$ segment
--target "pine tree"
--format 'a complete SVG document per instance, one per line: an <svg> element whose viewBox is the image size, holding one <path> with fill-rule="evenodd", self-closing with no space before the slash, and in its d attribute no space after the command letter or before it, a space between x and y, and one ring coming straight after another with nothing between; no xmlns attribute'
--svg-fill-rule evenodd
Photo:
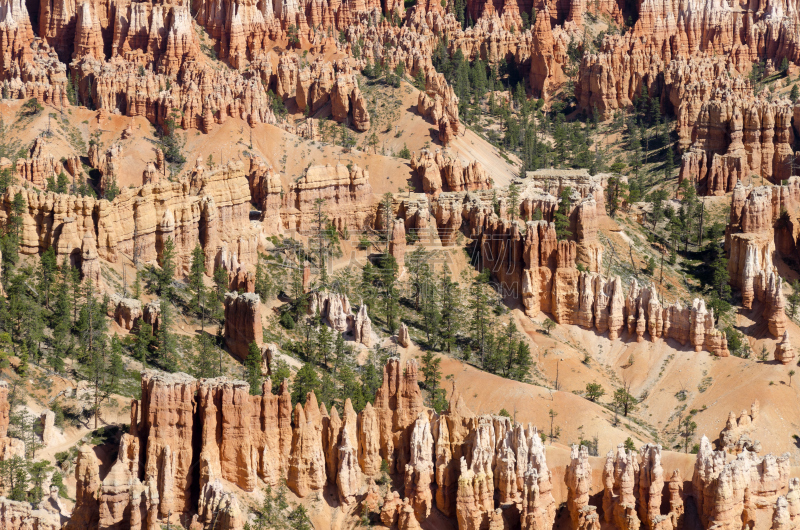
<svg viewBox="0 0 800 530"><path fill-rule="evenodd" d="M394 257L386 253L381 260L380 277L382 285L381 294L383 298L381 306L383 310L386 323L390 334L394 334L398 327L399 309L399 292L397 285L398 266Z"/></svg>
<svg viewBox="0 0 800 530"><path fill-rule="evenodd" d="M5 489L7 498L11 500L23 502L27 501L27 493L29 477L27 471L27 464L24 459L19 456L14 456L11 458L0 462L0 479Z"/></svg>
<svg viewBox="0 0 800 530"><path fill-rule="evenodd" d="M312 364L310 363L305 363L296 374L292 386L291 397L293 406L297 404L305 401L306 397L309 392L318 392L321 386L321 382Z"/></svg>
<svg viewBox="0 0 800 530"><path fill-rule="evenodd" d="M501 343L504 349L501 359L502 358L504 365L501 369L503 376L512 379L525 382L529 379L530 371L532 364L529 346L521 337L514 321L512 319L507 326L505 335Z"/></svg>
<svg viewBox="0 0 800 530"><path fill-rule="evenodd" d="M214 271L213 282L214 280L214 290L216 301L212 308L212 314L216 317L221 317L222 305L229 285L228 276L225 270L220 267L216 267Z"/></svg>
<svg viewBox="0 0 800 530"><path fill-rule="evenodd" d="M245 360L244 366L245 372L245 380L250 384L250 395L261 395L261 384L262 380L261 363L262 358L260 349L255 341L252 341L248 347L248 355Z"/></svg>
<svg viewBox="0 0 800 530"><path fill-rule="evenodd" d="M54 470L49 461L45 461L29 462L27 470L30 478L30 482L32 485L32 489L30 490L29 499L33 504L40 503L45 493L43 487L47 475Z"/></svg>
<svg viewBox="0 0 800 530"><path fill-rule="evenodd" d="M28 349L24 342L18 346L17 356L19 360L19 363L16 370L19 375L23 378L27 376L28 370L28 364L29 360Z"/></svg>
<svg viewBox="0 0 800 530"><path fill-rule="evenodd" d="M461 304L461 293L458 283L453 281L448 269L443 270L439 280L440 314L440 328L438 333L441 346L450 354L456 341L456 336L459 330L461 322L463 318Z"/></svg>
<svg viewBox="0 0 800 530"><path fill-rule="evenodd" d="M50 296L52 288L57 278L57 262L53 246L51 246L41 255L40 259L38 283L38 289L44 298L44 303L45 307L50 308Z"/></svg>
<svg viewBox="0 0 800 530"><path fill-rule="evenodd" d="M519 209L520 188L516 183L512 183L508 189L508 202L509 214L513 222L516 219Z"/></svg>
<svg viewBox="0 0 800 530"><path fill-rule="evenodd" d="M557 238L558 240L567 239L572 236L572 232L569 230L570 226L569 216L571 207L571 201L570 196L572 192L571 187L565 187L560 194L560 201L557 209L554 215L554 221Z"/></svg>
<svg viewBox="0 0 800 530"><path fill-rule="evenodd" d="M133 298L137 300L141 300L142 291L141 276L141 270L137 270L135 275L134 286L133 284L132 294Z"/></svg>
<svg viewBox="0 0 800 530"><path fill-rule="evenodd" d="M329 356L333 343L332 331L324 324L320 324L319 330L316 334L316 351L315 358L323 363L323 366L328 366Z"/></svg>
<svg viewBox="0 0 800 530"><path fill-rule="evenodd" d="M428 398L428 404L438 413L447 408L448 404L445 397L446 393L441 387L441 357L435 357L430 350L421 359L424 384L429 393Z"/></svg>
<svg viewBox="0 0 800 530"><path fill-rule="evenodd" d="M430 345L432 340L432 334L435 338L436 333L440 326L441 313L440 312L436 287L436 283L430 265L426 263L422 269L421 279L422 297L421 311L423 328L426 334L426 340Z"/></svg>
<svg viewBox="0 0 800 530"><path fill-rule="evenodd" d="M211 378L221 375L217 369L214 356L213 339L209 334L202 332L196 336L197 351L193 363L193 375L199 379L202 378Z"/></svg>
<svg viewBox="0 0 800 530"><path fill-rule="evenodd" d="M351 404L356 412L361 411L366 406L367 400L364 395L362 383L358 379L354 370L349 364L344 364L339 371L336 379L340 385L340 402L344 403L347 399L351 399Z"/></svg>
<svg viewBox="0 0 800 530"><path fill-rule="evenodd" d="M293 302L294 313L296 322L299 322L300 318L305 314L308 307L308 298L303 286L303 277L304 271L302 266L293 268L291 278L291 295Z"/></svg>
<svg viewBox="0 0 800 530"><path fill-rule="evenodd" d="M800 281L795 280L791 282L792 292L787 298L789 305L791 318L795 318L797 310L800 305Z"/></svg>
<svg viewBox="0 0 800 530"><path fill-rule="evenodd" d="M159 324L155 339L157 351L157 363L161 369L169 372L173 372L177 371L176 353L177 341L175 336L172 331L173 321L172 306L162 297L160 304Z"/></svg>
<svg viewBox="0 0 800 530"><path fill-rule="evenodd" d="M173 295L173 288L172 283L175 277L176 266L175 265L175 246L172 237L169 237L165 243L162 251L160 263L161 263L161 270L157 274L157 294L162 297L172 301Z"/></svg>
<svg viewBox="0 0 800 530"><path fill-rule="evenodd" d="M138 360L146 367L149 354L155 343L155 339L153 336L153 330L151 325L140 320L135 336L135 340L131 354L134 358Z"/></svg>
<svg viewBox="0 0 800 530"><path fill-rule="evenodd" d="M469 309L471 314L470 325L471 338L481 358L481 366L484 366L487 349L487 337L489 333L491 316L490 313L488 290L488 285L490 277L490 273L488 269L484 269L482 273L476 276L470 287Z"/></svg>
<svg viewBox="0 0 800 530"><path fill-rule="evenodd" d="M23 217L26 206L25 198L21 192L17 192L12 200L11 211L12 215L9 218L5 226L6 230L0 239L0 250L2 251L3 269L4 276L8 275L11 267L17 263L19 259L19 250L21 241Z"/></svg>
<svg viewBox="0 0 800 530"><path fill-rule="evenodd" d="M254 290L260 297L262 301L266 303L271 296L272 292L272 287L269 275L262 262L262 255L259 256L256 262L255 283Z"/></svg>
<svg viewBox="0 0 800 530"><path fill-rule="evenodd" d="M196 311L200 311L205 288L204 284L205 264L205 254L199 242L192 251L188 282L192 295L192 308Z"/></svg>

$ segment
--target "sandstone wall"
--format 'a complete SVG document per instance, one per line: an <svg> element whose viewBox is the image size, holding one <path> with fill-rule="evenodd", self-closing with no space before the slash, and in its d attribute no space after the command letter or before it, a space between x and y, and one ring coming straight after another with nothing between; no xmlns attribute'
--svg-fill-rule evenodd
<svg viewBox="0 0 800 530"><path fill-rule="evenodd" d="M374 221L372 189L369 180L369 172L356 165L348 166L338 164L334 166L312 166L296 181L285 195L281 212L281 217L285 227L308 233L316 226L317 208L315 202L320 198L323 202L321 208L336 228L341 231L347 229L360 230Z"/></svg>
<svg viewBox="0 0 800 530"><path fill-rule="evenodd" d="M271 395L269 379L262 386L262 395L250 396L248 383L221 378L198 381L186 375L146 371L142 378L142 400L132 402L130 433L122 436L117 460L106 476L101 478L92 451L79 457L76 472L78 480L77 503L71 524L86 524L101 528L138 528L134 522L154 527L171 513L175 522L187 514L194 514L200 524L209 524L215 509L223 509L222 528L242 530L244 520L236 495L238 488L250 493L265 483L275 486L285 478L294 492L303 497L322 488L328 480L337 485L345 502L363 488L361 475L378 476L382 457L401 470L412 458L412 431L416 418L425 411L417 382L418 370L415 360L402 367L396 358L385 366L383 386L378 390L374 402L357 415L346 401L342 421L334 407L329 414L310 392L303 407L298 403L293 416L287 381L282 384L279 395Z"/></svg>
<svg viewBox="0 0 800 530"><path fill-rule="evenodd" d="M379 474L381 458L390 462L390 470L405 485L405 500L389 488L380 515L385 525L399 524L401 528L419 528L431 515L433 506L463 529L519 527L530 530L554 528L559 491L566 491L569 528L584 530L606 527L624 530L642 527L671 530L697 523L683 520L685 516L698 517L703 528L722 526L729 529L743 521L756 530L770 529L773 518L787 518L788 502L796 503L798 481L789 479L789 455L759 457L745 450L729 462L723 452L714 452L704 436L691 478L663 467L661 446L649 444L634 452L621 446L607 454L604 462L590 461L586 447L573 447L569 464L558 472L549 467L542 437L535 427L518 424L505 417L472 414L457 393L453 393L447 410L440 415L424 407L417 382L418 368L413 360L404 367L394 358L385 367L383 384L374 401L357 414L347 400L341 413L318 402L312 392L293 412L286 382L275 396L267 380L260 396L250 396L247 383L222 378L197 381L185 375L144 372L142 400L132 403L130 434L123 434L116 463L101 479L96 458L88 448L79 454L77 504L69 528L151 528L165 521L170 512L177 518L190 512L196 525L243 529L245 518L237 496L286 478L293 492L304 498L331 484L344 506L360 500L378 511L377 492L371 478ZM602 476L603 494L590 498L595 476ZM684 514L684 503L691 496L698 513ZM185 473L196 465L199 473ZM755 418L757 406L746 417ZM498 500L505 509L495 511Z"/></svg>
<svg viewBox="0 0 800 530"><path fill-rule="evenodd" d="M683 155L679 180L688 179L694 183L702 195L721 195L733 190L739 180L753 184L753 177L760 177L778 184L791 176L795 157L793 150L794 136L792 127L793 107L788 100L767 101L763 98L743 97L734 97L730 94L722 95L715 93L715 98L702 103L697 117L691 128L692 147Z"/></svg>
<svg viewBox="0 0 800 530"><path fill-rule="evenodd" d="M786 325L785 307L786 303L783 291L783 281L773 263L777 245L785 255L791 255L795 249L798 201L800 197L800 178L793 177L783 186L745 187L739 182L733 190L730 220L726 235L725 246L729 256L728 267L731 285L742 291L742 305L747 309L751 309L755 302L759 302L763 310L762 315L771 333L777 338L783 335Z"/></svg>
<svg viewBox="0 0 800 530"><path fill-rule="evenodd" d="M443 191L455 192L491 189L494 185L492 180L478 161L473 161L465 167L460 159L453 159L447 152L443 153L439 150L435 152L423 149L418 158L415 154L411 160L411 167L422 177L423 191L436 197Z"/></svg>
<svg viewBox="0 0 800 530"><path fill-rule="evenodd" d="M211 172L198 165L190 175L176 182L162 181L135 189L123 188L114 201L50 193L37 193L33 190L10 186L0 202L0 224L7 221L14 195L22 192L27 207L23 215L22 254L37 254L54 245L59 261L66 255L76 267L82 264L83 239L87 234L92 236L99 258L115 263L123 254L131 260L135 249L141 261L159 260L165 241L171 237L176 246L176 262L179 272L188 272L191 251L198 242L206 253L207 273L213 272L213 264L224 242L244 261L254 264L261 230L249 223L250 195L247 176L241 163L234 162Z"/></svg>

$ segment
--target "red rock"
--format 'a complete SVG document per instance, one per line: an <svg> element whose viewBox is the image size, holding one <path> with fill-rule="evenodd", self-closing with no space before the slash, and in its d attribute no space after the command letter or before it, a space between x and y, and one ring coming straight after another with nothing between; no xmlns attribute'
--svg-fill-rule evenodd
<svg viewBox="0 0 800 530"><path fill-rule="evenodd" d="M363 229L367 216L367 208L371 203L372 189L369 180L369 172L356 165L350 167L340 164L334 166L311 166L289 190L284 199L284 209L282 216L285 225L295 227L299 230L307 230L312 228L316 218L315 199L320 198L324 201L322 209L328 216L335 227L340 230L349 229Z"/></svg>
<svg viewBox="0 0 800 530"><path fill-rule="evenodd" d="M789 340L788 331L785 331L780 341L776 345L774 356L775 360L785 365L792 363L796 357L794 349Z"/></svg>
<svg viewBox="0 0 800 530"><path fill-rule="evenodd" d="M411 427L423 408L421 391L417 383L418 367L416 361L408 361L402 370L398 359L390 359L384 368L383 383L376 393L374 407L378 421L380 440L380 453L382 458L388 460L390 472L395 469L403 470L410 457L410 443Z"/></svg>
<svg viewBox="0 0 800 530"><path fill-rule="evenodd" d="M405 494L414 513L417 521L424 521L430 515L433 504L433 495L431 487L434 481L433 450L433 439L431 432L430 423L426 412L421 412L415 422L410 437L410 455L409 462L405 467Z"/></svg>
<svg viewBox="0 0 800 530"><path fill-rule="evenodd" d="M288 472L288 485L299 497L305 497L313 491L320 490L324 485L326 480L325 459L322 443L322 418L315 396L312 391L306 398L305 408L298 403L295 408L293 433Z"/></svg>
<svg viewBox="0 0 800 530"><path fill-rule="evenodd" d="M230 352L242 360L247 359L249 345L254 341L260 350L263 339L261 320L261 306L260 297L254 293L245 293L241 294L230 292L225 295L225 324L224 335L227 346Z"/></svg>

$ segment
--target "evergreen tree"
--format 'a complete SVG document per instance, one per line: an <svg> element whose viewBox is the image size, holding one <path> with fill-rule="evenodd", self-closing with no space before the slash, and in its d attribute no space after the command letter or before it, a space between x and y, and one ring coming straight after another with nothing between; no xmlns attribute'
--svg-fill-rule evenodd
<svg viewBox="0 0 800 530"><path fill-rule="evenodd" d="M505 343L507 349L505 355L505 365L503 368L503 375L508 378L524 382L528 381L532 364L531 356L529 346L522 338L519 333L513 320L508 325L506 331Z"/></svg>
<svg viewBox="0 0 800 530"><path fill-rule="evenodd" d="M69 179L65 173L62 170L57 177L55 189L56 193L65 194L69 191L69 187L70 183Z"/></svg>
<svg viewBox="0 0 800 530"><path fill-rule="evenodd" d="M222 312L222 304L224 304L225 293L227 292L229 284L228 276L225 270L220 267L216 267L214 271L213 282L214 280L214 290L216 301L213 307L212 314L216 317L221 318Z"/></svg>
<svg viewBox="0 0 800 530"><path fill-rule="evenodd" d="M340 396L337 390L336 385L329 372L324 371L320 381L320 388L316 395L319 403L324 403L333 404L337 399Z"/></svg>
<svg viewBox="0 0 800 530"><path fill-rule="evenodd" d="M471 316L470 323L470 329L472 341L480 356L481 360L481 366L483 367L485 363L485 358L487 351L487 339L491 325L491 316L489 304L488 285L490 277L489 269L484 269L480 274L475 277L470 287L469 297L469 308Z"/></svg>
<svg viewBox="0 0 800 530"><path fill-rule="evenodd" d="M194 359L193 368L193 375L198 378L209 378L221 376L217 369L214 354L214 343L213 339L209 334L201 332L196 338L197 348L197 352Z"/></svg>
<svg viewBox="0 0 800 530"><path fill-rule="evenodd" d="M155 339L155 345L157 352L157 363L161 369L169 372L173 372L177 371L176 351L177 349L177 340L172 330L173 324L173 320L172 306L163 297L160 301L160 306L159 323Z"/></svg>
<svg viewBox="0 0 800 530"><path fill-rule="evenodd" d="M791 281L792 292L787 298L789 305L791 318L794 319L796 315L798 307L800 306L800 281L796 280Z"/></svg>
<svg viewBox="0 0 800 530"><path fill-rule="evenodd" d="M266 303L272 295L272 287L269 275L265 267L262 262L262 255L259 256L256 262L255 283L254 287L255 291L260 297L262 301Z"/></svg>
<svg viewBox="0 0 800 530"><path fill-rule="evenodd" d="M138 360L146 367L149 354L155 343L155 337L153 337L153 330L151 325L140 320L135 336L135 342L134 342L131 354L134 358Z"/></svg>
<svg viewBox="0 0 800 530"><path fill-rule="evenodd" d="M173 297L173 288L172 283L175 277L176 266L175 265L175 246L172 237L169 237L165 243L162 251L161 260L161 269L157 274L157 295L171 301Z"/></svg>
<svg viewBox="0 0 800 530"><path fill-rule="evenodd" d="M590 401L595 402L606 393L603 388L600 384L592 382L594 383L587 383L586 388L585 397Z"/></svg>
<svg viewBox="0 0 800 530"><path fill-rule="evenodd" d="M623 414L626 418L629 413L635 410L635 407L638 402L629 392L627 386L619 388L614 392L613 401L615 405L623 410Z"/></svg>
<svg viewBox="0 0 800 530"><path fill-rule="evenodd" d="M421 277L422 279L422 301L421 305L422 327L426 334L426 340L430 345L432 341L432 336L437 339L436 334L440 326L441 314L440 312L436 287L436 282L430 265L426 263L423 268Z"/></svg>
<svg viewBox="0 0 800 530"><path fill-rule="evenodd" d="M261 389L262 376L261 367L261 362L262 358L260 349L255 341L252 341L248 347L248 355L245 360L244 366L245 372L245 380L250 384L250 395L261 395Z"/></svg>
<svg viewBox="0 0 800 530"><path fill-rule="evenodd" d="M113 392L117 391L124 369L122 361L122 344L116 336L112 338L110 347L106 336L107 326L104 308L108 306L108 299L98 300L94 297L94 287L91 278L87 282L84 294L85 303L81 308L79 320L76 324L79 334L81 347L79 357L80 367L79 372L82 377L90 382L93 388L93 402L91 406L94 416L95 430L99 424L100 407L103 401L107 400Z"/></svg>
<svg viewBox="0 0 800 530"><path fill-rule="evenodd" d="M295 318L293 319L297 322L305 315L308 305L308 299L303 286L303 278L304 270L302 266L293 268L291 278L291 296L293 300L293 305Z"/></svg>
<svg viewBox="0 0 800 530"><path fill-rule="evenodd" d="M189 287L192 293L192 308L196 311L200 311L203 297L205 290L203 278L205 273L205 254L199 242L192 251L189 275L188 280Z"/></svg>
<svg viewBox="0 0 800 530"><path fill-rule="evenodd" d="M516 220L517 215L519 212L520 195L520 191L519 187L516 183L512 183L508 189L508 202L509 214L512 221ZM524 179L524 173L522 176Z"/></svg>
<svg viewBox="0 0 800 530"><path fill-rule="evenodd" d="M356 412L360 412L365 406L367 401L363 391L363 386L357 377L355 372L349 364L344 364L339 371L336 378L340 385L341 402L343 403L347 399L351 399L351 404Z"/></svg>
<svg viewBox="0 0 800 530"><path fill-rule="evenodd" d="M324 366L328 366L329 356L333 343L332 333L329 327L324 324L320 324L319 330L316 334L316 350L315 359L322 362Z"/></svg>
<svg viewBox="0 0 800 530"><path fill-rule="evenodd" d="M461 293L458 283L453 281L448 269L443 270L439 280L440 314L440 326L438 335L441 347L450 353L456 341L456 337L463 317L461 303Z"/></svg>
<svg viewBox="0 0 800 530"><path fill-rule="evenodd" d="M296 374L292 384L291 397L293 406L299 403L305 402L307 394L312 391L316 393L320 390L321 384L319 377L311 363L305 363Z"/></svg>
<svg viewBox="0 0 800 530"><path fill-rule="evenodd" d="M36 462L29 462L27 470L29 475L32 488L29 493L29 501L35 504L40 503L45 494L43 487L47 475L54 470L49 461L40 461Z"/></svg>
<svg viewBox="0 0 800 530"><path fill-rule="evenodd" d="M54 249L51 245L41 256L40 259L38 283L38 289L43 299L45 307L50 308L50 299L51 291L56 281L58 269Z"/></svg>
<svg viewBox="0 0 800 530"><path fill-rule="evenodd" d="M26 206L25 198L21 192L17 192L14 196L11 207L11 215L8 220L5 227L6 230L0 239L0 250L2 251L3 265L3 272L4 276L8 274L12 266L16 264L19 259L19 249L21 241L23 217Z"/></svg>
<svg viewBox="0 0 800 530"><path fill-rule="evenodd" d="M142 271L137 269L136 271L134 283L132 293L133 298L137 300L141 300L142 290L142 286L141 281Z"/></svg>
<svg viewBox="0 0 800 530"><path fill-rule="evenodd" d="M28 500L27 492L29 476L27 470L27 464L25 460L19 456L14 456L11 458L0 462L0 480L6 493L7 498L14 501L24 502Z"/></svg>
<svg viewBox="0 0 800 530"><path fill-rule="evenodd" d="M424 379L424 387L429 391L428 400L428 405L438 413L447 408L446 393L440 386L442 376L440 367L441 361L441 357L435 357L430 350L421 358L422 366L422 371Z"/></svg>
<svg viewBox="0 0 800 530"><path fill-rule="evenodd" d="M569 229L570 225L569 215L571 206L571 201L570 196L572 192L571 187L565 187L560 194L560 201L557 209L554 215L554 222L558 241L559 240L571 238L572 233Z"/></svg>
<svg viewBox="0 0 800 530"><path fill-rule="evenodd" d="M381 261L380 278L382 286L381 293L383 299L381 304L388 329L390 334L394 334L398 327L399 312L400 308L399 303L399 292L397 285L398 266L395 258L387 253L383 257Z"/></svg>

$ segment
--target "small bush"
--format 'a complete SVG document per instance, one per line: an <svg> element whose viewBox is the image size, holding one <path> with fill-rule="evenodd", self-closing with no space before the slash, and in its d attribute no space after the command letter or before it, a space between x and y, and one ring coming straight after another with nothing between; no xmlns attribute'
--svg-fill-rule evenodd
<svg viewBox="0 0 800 530"><path fill-rule="evenodd" d="M293 330L295 327L295 322L290 313L287 311L282 314L280 318L280 323L285 329L289 330Z"/></svg>

